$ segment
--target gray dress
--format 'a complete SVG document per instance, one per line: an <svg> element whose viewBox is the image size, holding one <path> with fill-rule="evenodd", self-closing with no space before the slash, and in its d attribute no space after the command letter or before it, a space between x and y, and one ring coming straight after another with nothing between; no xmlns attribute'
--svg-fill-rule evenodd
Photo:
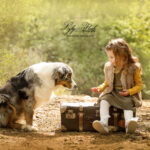
<svg viewBox="0 0 150 150"><path fill-rule="evenodd" d="M121 79L121 70L120 72L116 74L115 72L114 76L113 91L110 93L106 94L100 98L102 99L100 100L105 100L109 102L109 104L116 107L117 108L119 108L125 110L131 110L135 111L136 110L136 106L135 108L133 101L133 97L129 95L130 96L122 96L118 93L123 90L122 87L120 77Z"/></svg>

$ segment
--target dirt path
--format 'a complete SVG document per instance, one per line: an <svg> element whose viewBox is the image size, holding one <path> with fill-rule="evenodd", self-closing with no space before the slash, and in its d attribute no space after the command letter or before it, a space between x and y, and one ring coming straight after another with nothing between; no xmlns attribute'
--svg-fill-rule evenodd
<svg viewBox="0 0 150 150"><path fill-rule="evenodd" d="M5 129L0 129L0 150L56 150L85 150L90 149L97 150L134 150L132 149L139 150L150 150L150 100L144 101L143 106L137 110L137 115L139 118L139 126L135 134L131 135L127 135L122 132L116 133L111 133L108 135L101 135L95 132L85 132L81 133L77 132L68 132L64 133L60 132L61 125L60 124L60 101L75 102L79 102L92 101L96 102L96 98L74 96L66 96L62 97L56 97L55 100L41 107L35 111L34 120L34 127L38 128L38 132L23 132L15 130Z"/></svg>

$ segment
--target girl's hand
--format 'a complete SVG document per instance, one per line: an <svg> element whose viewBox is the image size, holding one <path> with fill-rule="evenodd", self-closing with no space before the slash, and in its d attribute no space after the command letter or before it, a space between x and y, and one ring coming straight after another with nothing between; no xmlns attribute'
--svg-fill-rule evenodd
<svg viewBox="0 0 150 150"><path fill-rule="evenodd" d="M124 89L123 92L119 92L120 95L124 96L128 96L130 94L128 90L126 89Z"/></svg>
<svg viewBox="0 0 150 150"><path fill-rule="evenodd" d="M98 88L96 87L92 87L91 90L96 93L100 92Z"/></svg>

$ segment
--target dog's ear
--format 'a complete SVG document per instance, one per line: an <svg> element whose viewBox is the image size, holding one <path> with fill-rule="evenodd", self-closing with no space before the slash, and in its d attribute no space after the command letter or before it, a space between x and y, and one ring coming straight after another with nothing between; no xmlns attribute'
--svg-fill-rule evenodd
<svg viewBox="0 0 150 150"><path fill-rule="evenodd" d="M67 74L67 69L65 67L61 67L58 69L58 73L59 79L65 79L65 78Z"/></svg>
<svg viewBox="0 0 150 150"><path fill-rule="evenodd" d="M63 79L64 79L67 73L67 71L65 67L58 67L60 68L56 68L53 73L52 77L54 78L52 79L58 79L56 80Z"/></svg>

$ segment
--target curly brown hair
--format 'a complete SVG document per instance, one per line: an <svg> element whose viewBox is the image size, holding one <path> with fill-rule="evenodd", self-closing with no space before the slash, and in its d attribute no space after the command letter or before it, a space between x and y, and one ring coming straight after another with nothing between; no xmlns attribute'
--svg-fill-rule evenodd
<svg viewBox="0 0 150 150"><path fill-rule="evenodd" d="M123 39L121 38L117 38L119 39L113 39L110 41L109 42L105 48L106 48L106 51L113 51L113 53L115 57L115 62L117 66L120 62L122 60L124 61L124 65L127 66L133 63L134 63L138 62L138 58L133 56L132 54L132 50L129 46L127 42Z"/></svg>

